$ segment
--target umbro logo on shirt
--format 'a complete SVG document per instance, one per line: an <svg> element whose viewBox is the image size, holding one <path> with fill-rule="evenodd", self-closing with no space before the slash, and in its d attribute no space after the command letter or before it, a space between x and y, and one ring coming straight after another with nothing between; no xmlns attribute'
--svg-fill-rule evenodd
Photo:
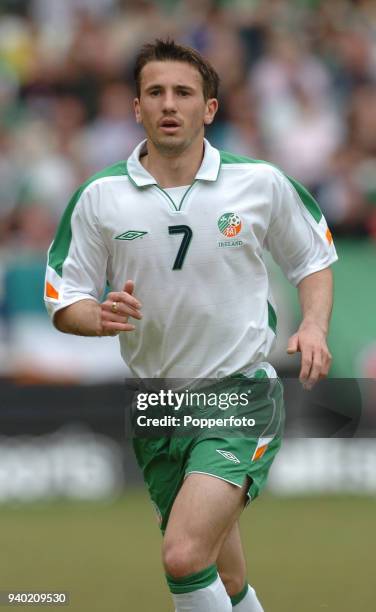
<svg viewBox="0 0 376 612"><path fill-rule="evenodd" d="M235 463L240 463L240 460L234 455L230 452L217 449L216 448L216 452L217 452L227 459Z"/></svg>
<svg viewBox="0 0 376 612"><path fill-rule="evenodd" d="M115 237L116 240L133 240L142 236L148 233L147 231L146 231L129 230Z"/></svg>

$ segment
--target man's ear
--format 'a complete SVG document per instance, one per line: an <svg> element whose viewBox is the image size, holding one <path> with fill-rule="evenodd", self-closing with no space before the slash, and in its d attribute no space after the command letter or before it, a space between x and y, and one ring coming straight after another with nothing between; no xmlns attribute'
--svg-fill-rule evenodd
<svg viewBox="0 0 376 612"><path fill-rule="evenodd" d="M212 98L207 100L206 105L206 111L204 117L204 124L206 125L210 125L213 121L216 113L218 109L218 101L216 98Z"/></svg>
<svg viewBox="0 0 376 612"><path fill-rule="evenodd" d="M143 123L142 122L142 121L139 98L135 98L133 102L135 115L136 121L139 124Z"/></svg>

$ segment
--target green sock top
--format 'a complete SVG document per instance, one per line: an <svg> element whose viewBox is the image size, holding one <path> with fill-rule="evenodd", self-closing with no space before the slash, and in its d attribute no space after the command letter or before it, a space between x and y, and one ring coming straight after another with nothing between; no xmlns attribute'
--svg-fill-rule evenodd
<svg viewBox="0 0 376 612"><path fill-rule="evenodd" d="M167 582L171 593L178 594L192 592L206 587L213 583L216 579L218 574L216 565L212 565L198 572L179 578L175 578L167 574L166 575Z"/></svg>
<svg viewBox="0 0 376 612"><path fill-rule="evenodd" d="M232 597L230 597L232 604L232 606L236 606L238 604L243 600L246 595L248 591L248 583L246 583L242 590L236 595Z"/></svg>

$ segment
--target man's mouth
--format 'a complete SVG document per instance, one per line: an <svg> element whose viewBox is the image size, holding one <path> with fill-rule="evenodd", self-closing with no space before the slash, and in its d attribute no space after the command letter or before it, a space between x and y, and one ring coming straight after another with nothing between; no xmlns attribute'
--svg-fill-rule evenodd
<svg viewBox="0 0 376 612"><path fill-rule="evenodd" d="M175 132L180 126L180 124L178 120L171 118L165 118L160 122L159 126L164 132L171 133Z"/></svg>

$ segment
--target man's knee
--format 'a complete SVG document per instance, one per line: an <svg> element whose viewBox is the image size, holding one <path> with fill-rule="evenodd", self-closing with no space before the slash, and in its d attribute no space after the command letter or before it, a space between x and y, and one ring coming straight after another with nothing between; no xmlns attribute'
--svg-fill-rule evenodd
<svg viewBox="0 0 376 612"><path fill-rule="evenodd" d="M162 552L163 565L167 574L175 578L181 578L200 571L210 565L210 560L203 550L200 550L199 544L192 541L187 540L181 543L169 542L164 544Z"/></svg>
<svg viewBox="0 0 376 612"><path fill-rule="evenodd" d="M222 581L229 596L232 597L240 593L240 592L244 587L246 579L245 571L234 574L219 571L219 574Z"/></svg>

